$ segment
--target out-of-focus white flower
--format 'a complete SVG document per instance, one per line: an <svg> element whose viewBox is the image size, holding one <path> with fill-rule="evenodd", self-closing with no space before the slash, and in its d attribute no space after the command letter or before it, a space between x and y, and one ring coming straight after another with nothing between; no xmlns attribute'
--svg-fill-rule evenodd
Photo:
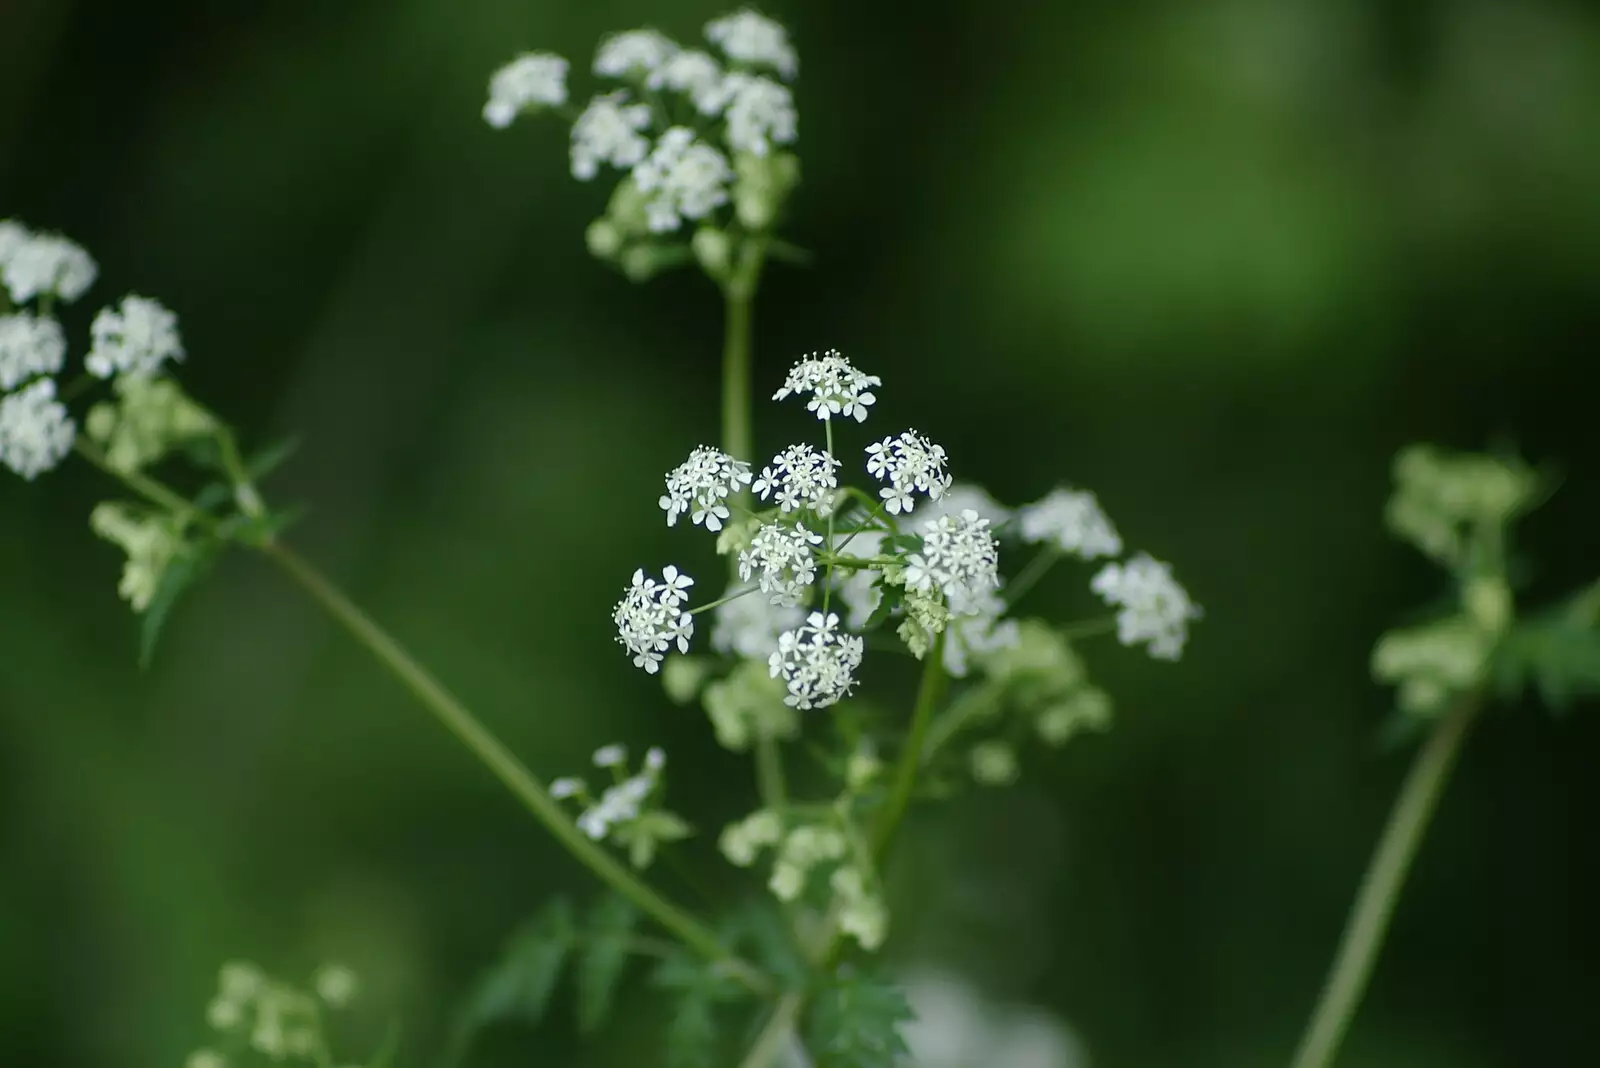
<svg viewBox="0 0 1600 1068"><path fill-rule="evenodd" d="M104 448L106 462L117 472L131 473L159 460L180 443L214 432L217 426L215 418L188 397L173 379L120 375L112 386L116 401L100 403L90 410L84 426L88 436Z"/></svg>
<svg viewBox="0 0 1600 1068"><path fill-rule="evenodd" d="M38 379L17 392L0 397L0 463L30 481L40 474L59 465L71 449L75 438L76 428L65 407L56 400L55 383L50 379Z"/></svg>
<svg viewBox="0 0 1600 1068"><path fill-rule="evenodd" d="M966 677L973 663L1001 650L1017 648L1021 641L1019 625L1016 620L1002 618L1007 604L996 594L990 590L961 604L962 611L957 612L952 606L952 617L946 626L943 660L946 671L953 677Z"/></svg>
<svg viewBox="0 0 1600 1068"><path fill-rule="evenodd" d="M889 513L910 512L914 505L913 492L919 492L934 500L939 499L951 487L952 479L946 468L945 449L911 429L897 437L889 437L866 448L866 472L890 485L879 492Z"/></svg>
<svg viewBox="0 0 1600 1068"><path fill-rule="evenodd" d="M769 466L765 467L752 485L753 492L763 500L772 499L785 514L808 506L824 513L831 511L832 493L838 486L836 473L840 465L839 461L825 451L818 450L807 444L798 444L789 447L775 457Z"/></svg>
<svg viewBox="0 0 1600 1068"><path fill-rule="evenodd" d="M185 1068L227 1068L228 1062L222 1054L212 1049L205 1048L194 1051L185 1061Z"/></svg>
<svg viewBox="0 0 1600 1068"><path fill-rule="evenodd" d="M618 630L618 640L633 657L634 664L652 674L658 672L665 653L675 643L681 652L687 652L694 627L693 616L680 606L687 596L685 591L694 581L670 564L664 571L661 583L647 577L641 568L635 572L630 586L615 608L613 618Z"/></svg>
<svg viewBox="0 0 1600 1068"><path fill-rule="evenodd" d="M726 76L720 91L726 102L727 143L735 152L747 152L759 157L766 157L774 144L791 144L797 139L797 116L791 92L787 87L762 76L733 73Z"/></svg>
<svg viewBox="0 0 1600 1068"><path fill-rule="evenodd" d="M1013 518L1014 512L1000 503L981 486L971 482L955 481L936 499L930 499L917 503L912 512L915 518L921 520L934 520L946 515L957 515L968 509L974 510L995 528Z"/></svg>
<svg viewBox="0 0 1600 1068"><path fill-rule="evenodd" d="M822 537L799 524L791 526L771 523L759 528L749 546L740 552L738 568L741 579L748 581L756 574L761 593L768 595L774 605L791 606L799 603L805 591L816 580L816 566L811 546L822 543Z"/></svg>
<svg viewBox="0 0 1600 1068"><path fill-rule="evenodd" d="M792 79L797 72L798 60L783 25L750 9L742 10L709 22L704 31L708 40L718 45L728 58L737 62L771 67L785 79Z"/></svg>
<svg viewBox="0 0 1600 1068"><path fill-rule="evenodd" d="M121 547L128 556L119 587L119 593L137 613L142 613L150 606L168 568L185 549L180 531L173 519L164 515L139 515L119 503L107 502L97 506L90 515L91 529L99 536Z"/></svg>
<svg viewBox="0 0 1600 1068"><path fill-rule="evenodd" d="M802 710L825 707L834 704L849 694L855 681L853 673L860 663L864 652L864 643L860 637L838 631L839 618L833 613L812 612L805 624L780 636L778 647L769 657L769 671L774 678L782 678L788 690L785 703Z"/></svg>
<svg viewBox="0 0 1600 1068"><path fill-rule="evenodd" d="M332 1008L341 1008L349 1004L355 997L359 988L359 982L355 973L347 967L337 964L327 964L320 967L313 977L313 988L319 998Z"/></svg>
<svg viewBox="0 0 1600 1068"><path fill-rule="evenodd" d="M594 98L573 125L571 137L571 172L575 178L585 181L595 178L602 163L630 170L644 159L650 148L649 141L641 133L651 122L651 111L647 104L628 104L629 96L624 89Z"/></svg>
<svg viewBox="0 0 1600 1068"><path fill-rule="evenodd" d="M914 1016L901 1031L910 1050L913 1068L1088 1068L1088 1057L1079 1040L1059 1020L1036 1010L994 1005L959 976L926 969L909 977L902 985Z"/></svg>
<svg viewBox="0 0 1600 1068"><path fill-rule="evenodd" d="M1125 645L1147 643L1148 652L1153 658L1175 660L1180 657L1186 640L1189 621L1201 618L1202 612L1172 576L1170 566L1141 552L1123 564L1109 563L1092 579L1091 588L1109 604L1120 607L1117 619L1119 641Z"/></svg>
<svg viewBox="0 0 1600 1068"><path fill-rule="evenodd" d="M4 233L0 235L0 276L15 303L22 304L44 295L68 302L76 300L92 285L98 273L98 266L82 247L57 234L34 233L17 223L8 221Z"/></svg>
<svg viewBox="0 0 1600 1068"><path fill-rule="evenodd" d="M552 53L530 52L520 56L494 73L490 79L489 98L483 109L483 118L496 129L506 128L524 111L543 106L559 106L566 103L568 96L566 81L569 64L565 58Z"/></svg>
<svg viewBox="0 0 1600 1068"><path fill-rule="evenodd" d="M147 377L157 372L167 360L181 361L185 354L177 329L177 316L158 302L130 294L122 300L119 311L107 307L98 313L91 326L93 343L85 362L86 370L99 378L109 378L119 374Z"/></svg>
<svg viewBox="0 0 1600 1068"><path fill-rule="evenodd" d="M1092 492L1057 488L1040 500L1019 510L1022 539L1030 543L1051 543L1063 551L1088 560L1119 555L1123 548L1122 541Z"/></svg>
<svg viewBox="0 0 1600 1068"><path fill-rule="evenodd" d="M805 611L796 605L774 605L769 597L746 594L724 602L715 609L711 643L715 650L725 655L765 661L777 648L778 636L783 632L797 627L804 621Z"/></svg>
<svg viewBox="0 0 1600 1068"><path fill-rule="evenodd" d="M760 850L778 843L783 836L783 827L779 815L771 809L760 809L743 820L727 825L719 837L719 849L732 864L741 867L748 867L753 864Z"/></svg>
<svg viewBox="0 0 1600 1068"><path fill-rule="evenodd" d="M837 349L831 349L820 355L814 353L800 360L791 368L783 385L773 396L773 400L782 400L792 395L811 393L806 408L825 422L837 414L853 418L863 423L867 416L867 408L877 400L870 388L882 385L881 378L858 371Z"/></svg>
<svg viewBox="0 0 1600 1068"><path fill-rule="evenodd" d="M22 312L0 318L0 391L9 391L32 377L57 374L64 364L66 341L60 325L53 319Z"/></svg>
<svg viewBox="0 0 1600 1068"><path fill-rule="evenodd" d="M649 230L656 232L676 231L685 219L702 219L729 200L728 186L734 173L725 156L713 146L697 139L695 131L686 127L673 127L662 134L649 156L633 169L634 182L640 192L651 195L645 206Z"/></svg>
<svg viewBox="0 0 1600 1068"><path fill-rule="evenodd" d="M726 499L751 481L750 465L713 447L701 446L692 451L688 459L666 476L666 492L657 503L667 513L667 526L674 526L679 515L690 512L692 524L702 524L710 531L718 531L731 514L725 503Z"/></svg>
<svg viewBox="0 0 1600 1068"><path fill-rule="evenodd" d="M581 795L586 788L583 779L568 776L555 779L549 785L548 791L551 797L559 800Z"/></svg>
<svg viewBox="0 0 1600 1068"><path fill-rule="evenodd" d="M679 46L663 34L651 28L616 33L606 38L598 49L593 69L595 74L606 77L621 78L633 75L647 75L659 69L665 62L679 51Z"/></svg>
<svg viewBox="0 0 1600 1068"><path fill-rule="evenodd" d="M715 59L705 52L697 50L684 50L676 53L653 69L646 80L646 87L655 91L666 90L687 94L698 112L709 117L718 114L726 104L729 97L723 89L724 73Z"/></svg>
<svg viewBox="0 0 1600 1068"><path fill-rule="evenodd" d="M597 749L592 755L592 761L595 766L601 768L610 768L619 766L625 763L627 758L627 752L626 747L620 744L611 744Z"/></svg>

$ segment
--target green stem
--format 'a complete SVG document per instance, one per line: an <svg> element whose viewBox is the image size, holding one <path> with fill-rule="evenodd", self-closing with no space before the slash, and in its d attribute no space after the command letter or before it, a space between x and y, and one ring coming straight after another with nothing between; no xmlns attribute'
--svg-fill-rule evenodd
<svg viewBox="0 0 1600 1068"><path fill-rule="evenodd" d="M1411 768L1366 871L1331 970L1292 1064L1293 1068L1329 1068L1361 1000L1408 873L1445 786L1452 767L1477 710L1476 696L1464 700L1438 722Z"/></svg>
<svg viewBox="0 0 1600 1068"><path fill-rule="evenodd" d="M523 803L528 810L579 862L689 947L709 959L727 964L735 975L755 989L765 989L769 984L751 965L731 957L714 932L641 881L612 856L584 835L531 772L473 715L386 632L307 562L283 545L272 542L259 548L372 654Z"/></svg>
<svg viewBox="0 0 1600 1068"><path fill-rule="evenodd" d="M898 761L885 808L873 831L872 850L875 859L881 859L909 805L918 771L922 763L928 729L933 717L933 710L943 694L946 678L942 662L945 635L942 631L927 652L914 708L909 734Z"/></svg>
<svg viewBox="0 0 1600 1068"><path fill-rule="evenodd" d="M1064 555L1058 545L1051 543L1042 548L1004 589L1004 598L1008 606L1014 606L1044 575Z"/></svg>
<svg viewBox="0 0 1600 1068"><path fill-rule="evenodd" d="M791 992L780 999L767 1023L740 1064L740 1068L769 1068L775 1061L784 1043L796 1025L803 1006L803 994Z"/></svg>
<svg viewBox="0 0 1600 1068"><path fill-rule="evenodd" d="M722 449L736 459L753 463L750 373L753 293L743 292L739 287L730 286L725 291L725 325L722 382Z"/></svg>
<svg viewBox="0 0 1600 1068"><path fill-rule="evenodd" d="M196 509L191 502L161 483L137 471L124 471L113 466L103 452L80 434L74 441L74 450L87 461L147 500L186 521L214 523L211 517Z"/></svg>

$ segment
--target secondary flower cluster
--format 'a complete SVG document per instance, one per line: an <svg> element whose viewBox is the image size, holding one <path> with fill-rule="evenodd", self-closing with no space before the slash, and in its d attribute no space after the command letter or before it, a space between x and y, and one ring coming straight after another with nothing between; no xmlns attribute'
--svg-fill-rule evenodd
<svg viewBox="0 0 1600 1068"><path fill-rule="evenodd" d="M707 23L704 37L721 55L682 46L653 28L613 34L602 41L591 67L595 76L623 83L620 88L598 94L573 119L570 141L571 173L582 182L594 179L605 166L629 173L628 193L642 198L642 228L655 235L679 230L685 221L705 220L733 200L740 221L750 229L761 229L771 218L770 173L760 164L773 156L775 146L791 144L797 139L797 118L791 91L785 84L797 75L798 59L781 25L753 11L743 10ZM569 60L550 52L527 52L493 74L482 116L492 127L506 128L522 113L567 108ZM591 245L621 244L621 213L613 211L609 238L591 234Z"/></svg>
<svg viewBox="0 0 1600 1068"><path fill-rule="evenodd" d="M0 463L29 480L57 466L73 448L78 428L59 396L56 377L65 371L67 348L64 332L52 313L57 302L68 303L80 298L96 279L99 269L86 251L61 235L34 232L13 220L0 221L0 329ZM150 379L168 362L184 358L174 315L155 301L130 294L116 308L103 308L91 323L92 345L84 360L85 371L99 379ZM145 406L147 424L150 406Z"/></svg>
<svg viewBox="0 0 1600 1068"><path fill-rule="evenodd" d="M575 799L585 805L576 822L584 834L596 841L610 838L627 848L636 867L647 867L660 843L680 839L689 835L689 826L678 817L649 803L659 791L667 757L662 749L654 746L647 751L640 771L632 776L626 773L627 751L621 744L603 746L593 754L592 761L597 768L611 770L614 781L595 798L583 779L574 777L560 778L550 784L550 794L558 800Z"/></svg>
<svg viewBox="0 0 1600 1068"><path fill-rule="evenodd" d="M243 1043L259 1054L280 1061L287 1058L315 1064L333 1063L323 1026L324 1009L342 1009L349 1005L358 992L359 983L354 973L340 965L325 965L314 974L308 991L273 979L249 962L228 962L220 971L217 992L206 1009L207 1023L232 1045ZM187 1068L226 1068L231 1061L216 1049L206 1048L193 1052L186 1062Z"/></svg>

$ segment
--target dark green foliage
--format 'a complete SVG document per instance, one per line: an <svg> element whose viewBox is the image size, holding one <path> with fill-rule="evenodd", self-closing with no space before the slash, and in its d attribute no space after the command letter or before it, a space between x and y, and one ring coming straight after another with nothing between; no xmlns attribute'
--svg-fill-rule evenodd
<svg viewBox="0 0 1600 1068"><path fill-rule="evenodd" d="M1600 586L1587 588L1558 610L1518 625L1504 642L1495 660L1495 681L1502 698L1512 698L1531 686L1552 710L1563 711L1574 698L1600 695L1600 628L1596 624Z"/></svg>
<svg viewBox="0 0 1600 1068"><path fill-rule="evenodd" d="M633 932L640 915L632 904L617 896L607 896L591 910L582 938L577 964L578 1002L578 1023L581 1031L590 1032L602 1023L611 1005L617 984L630 951Z"/></svg>
<svg viewBox="0 0 1600 1068"><path fill-rule="evenodd" d="M220 542L208 540L191 545L180 555L171 560L163 571L157 590L143 614L141 628L140 667L149 668L161 631L177 600L203 573L223 548Z"/></svg>
<svg viewBox="0 0 1600 1068"><path fill-rule="evenodd" d="M670 954L653 973L652 982L667 991L673 999L665 1038L666 1062L668 1068L700 1068L717 1062L719 1028L716 1009L720 1006L732 1005L747 996L745 989L728 977L722 967L682 950Z"/></svg>
<svg viewBox="0 0 1600 1068"><path fill-rule="evenodd" d="M543 1018L566 958L572 951L577 929L571 905L564 899L554 899L512 935L499 962L480 978L457 1017L454 1047L457 1059L463 1054L476 1032L489 1024L513 1018L535 1025Z"/></svg>
<svg viewBox="0 0 1600 1068"><path fill-rule="evenodd" d="M900 989L871 973L845 966L814 996L806 1027L807 1047L821 1068L891 1068L908 1050L898 1028L914 1016Z"/></svg>

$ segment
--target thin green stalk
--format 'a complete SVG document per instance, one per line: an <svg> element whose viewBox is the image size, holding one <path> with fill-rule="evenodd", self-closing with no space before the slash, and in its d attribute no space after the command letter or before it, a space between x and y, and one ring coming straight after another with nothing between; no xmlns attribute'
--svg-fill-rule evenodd
<svg viewBox="0 0 1600 1068"><path fill-rule="evenodd" d="M803 994L792 992L783 996L778 1002L771 1016L746 1055L740 1063L740 1068L770 1068L788 1037L795 1027L804 1003Z"/></svg>
<svg viewBox="0 0 1600 1068"><path fill-rule="evenodd" d="M100 470L154 504L185 520L204 522L212 522L211 517L196 509L191 502L161 483L137 471L124 471L114 467L100 449L85 439L83 435L78 435L74 441L73 450Z"/></svg>
<svg viewBox="0 0 1600 1068"><path fill-rule="evenodd" d="M1062 550L1052 543L1046 545L1035 555L1018 575L1004 588L1003 595L1008 606L1012 606L1026 594L1063 555Z"/></svg>
<svg viewBox="0 0 1600 1068"><path fill-rule="evenodd" d="M1398 797L1364 877L1328 977L1292 1063L1292 1068L1329 1068L1350 1025L1366 987L1405 880L1448 779L1449 774L1477 710L1477 697L1469 697L1440 719L1417 756Z"/></svg>
<svg viewBox="0 0 1600 1068"><path fill-rule="evenodd" d="M945 635L942 631L926 654L909 733L896 767L885 809L873 829L872 850L875 859L880 859L891 841L909 804L918 772L923 761L927 733L933 717L933 710L941 698L945 687L946 677L942 661Z"/></svg>
<svg viewBox="0 0 1600 1068"><path fill-rule="evenodd" d="M753 295L731 286L725 290L725 323L722 380L722 449L735 458L748 462L753 462L751 382L752 311Z"/></svg>
<svg viewBox="0 0 1600 1068"><path fill-rule="evenodd" d="M712 930L660 895L582 833L531 772L505 746L397 642L306 561L279 543L260 546L262 552L282 569L388 669L449 730L472 751L570 853L601 880L667 929L687 946L711 960L724 962L737 977L759 991L768 988L765 978L748 964L731 956Z"/></svg>

